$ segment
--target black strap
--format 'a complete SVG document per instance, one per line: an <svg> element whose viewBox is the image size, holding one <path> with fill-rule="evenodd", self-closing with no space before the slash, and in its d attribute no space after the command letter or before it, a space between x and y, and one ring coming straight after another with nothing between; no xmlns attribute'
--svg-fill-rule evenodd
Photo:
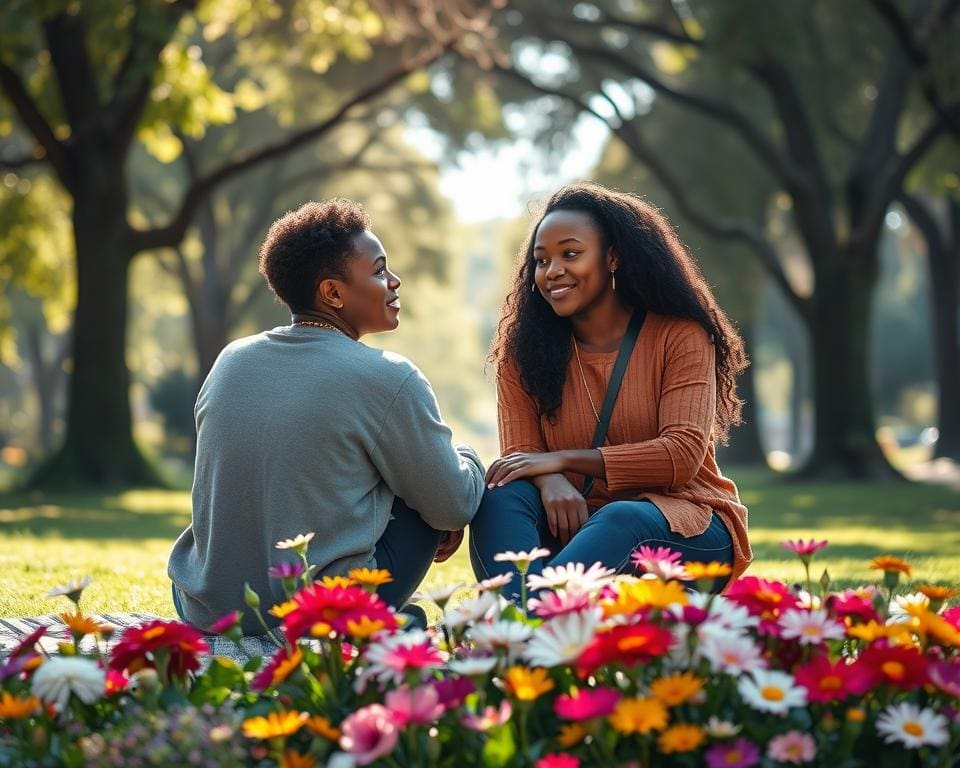
<svg viewBox="0 0 960 768"><path fill-rule="evenodd" d="M621 342L617 358L607 386L598 423L592 441L591 448L600 448L605 440L612 414L622 382L623 377L631 356L645 318L645 311L639 308L633 314ZM582 494L585 498L589 493L595 480L593 476L585 476Z"/></svg>

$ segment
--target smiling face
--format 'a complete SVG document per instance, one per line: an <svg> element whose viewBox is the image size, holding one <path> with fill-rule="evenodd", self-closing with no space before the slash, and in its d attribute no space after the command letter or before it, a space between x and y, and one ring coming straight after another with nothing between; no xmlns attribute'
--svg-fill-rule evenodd
<svg viewBox="0 0 960 768"><path fill-rule="evenodd" d="M556 210L546 215L539 224L534 242L535 282L538 289L558 316L571 317L585 313L602 303L613 298L610 274L616 267L617 261L612 248L605 247L601 230L590 214L578 211Z"/></svg>
<svg viewBox="0 0 960 768"><path fill-rule="evenodd" d="M335 280L339 300L343 305L337 308L339 316L356 331L358 336L397 329L399 322L400 305L398 293L401 280L387 268L386 254L379 239L368 229L353 237L351 254L344 263L345 280Z"/></svg>

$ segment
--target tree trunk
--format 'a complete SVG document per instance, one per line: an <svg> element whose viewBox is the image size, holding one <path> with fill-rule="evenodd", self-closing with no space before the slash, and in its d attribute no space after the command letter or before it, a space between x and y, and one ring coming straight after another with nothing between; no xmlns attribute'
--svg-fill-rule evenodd
<svg viewBox="0 0 960 768"><path fill-rule="evenodd" d="M39 320L29 323L26 332L26 347L29 357L34 389L37 397L39 414L38 435L38 443L43 456L48 455L53 448L53 426L55 410L54 393L56 386L56 368L47 363L43 350L42 334Z"/></svg>
<svg viewBox="0 0 960 768"><path fill-rule="evenodd" d="M935 458L946 457L960 462L960 204L950 199L948 204L946 234L939 252L935 254L931 248L928 259L931 278L934 340L938 390L938 424L939 436L935 450Z"/></svg>
<svg viewBox="0 0 960 768"><path fill-rule="evenodd" d="M814 393L816 413L814 443L811 455L798 474L802 477L857 480L890 480L903 478L886 459L877 441L869 372L869 323L876 271L874 253L867 251L863 253L843 253L834 258L825 258L816 273L816 306L810 320L813 362Z"/></svg>
<svg viewBox="0 0 960 768"><path fill-rule="evenodd" d="M742 425L731 428L729 444L719 448L719 461L724 465L731 464L756 467L767 467L766 456L762 444L759 426L759 411L754 383L755 364L753 323L746 323L740 330L751 365L738 379L738 394L744 400Z"/></svg>
<svg viewBox="0 0 960 768"><path fill-rule="evenodd" d="M110 168L99 154L95 162L80 163L78 188L74 198L73 218L77 271L77 299L73 330L72 372L68 393L67 430L63 446L33 475L32 486L51 487L158 485L159 479L134 442L129 394L130 375L126 365L126 329L128 313L128 267L133 254L126 221L127 201L121 162Z"/></svg>

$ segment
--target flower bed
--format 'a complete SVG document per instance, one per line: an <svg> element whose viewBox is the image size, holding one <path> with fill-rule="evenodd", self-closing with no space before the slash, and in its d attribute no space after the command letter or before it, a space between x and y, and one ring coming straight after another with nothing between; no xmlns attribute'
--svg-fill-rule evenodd
<svg viewBox="0 0 960 768"><path fill-rule="evenodd" d="M598 565L554 568L526 577L530 562L545 553L504 553L531 592L527 614L498 596L509 576L476 584L468 599L453 603L453 588L431 595L444 611L438 628L404 631L398 616L375 595L390 574L363 569L315 582L305 557L310 534L277 545L296 559L271 568L290 599L268 611L281 622L275 654L241 665L216 657L203 668L206 643L199 631L177 621L156 621L128 630L106 651L110 631L79 611L84 582L54 591L72 599L75 609L61 616L73 635L53 657L36 652L40 629L0 662L0 765L133 766L185 765L334 766L640 766L908 765L953 766L960 750L960 607L944 607L960 590L926 585L915 596L895 594L907 564L890 556L873 560L883 585L830 593L826 573L815 591L809 579L810 559L826 542L786 542L808 568L806 590L750 575L731 584L723 597L706 591L729 570L720 564L679 564L675 552L642 548L634 557L640 576L616 576ZM239 639L239 614L228 615L211 632ZM247 603L260 617L259 597L248 590ZM97 638L93 651L78 651L83 637Z"/></svg>

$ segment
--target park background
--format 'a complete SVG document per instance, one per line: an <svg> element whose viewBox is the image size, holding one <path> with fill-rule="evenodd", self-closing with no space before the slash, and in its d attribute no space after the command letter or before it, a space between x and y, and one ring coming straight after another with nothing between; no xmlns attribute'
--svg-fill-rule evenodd
<svg viewBox="0 0 960 768"><path fill-rule="evenodd" d="M866 579L868 558L887 551L910 559L920 582L960 582L960 48L960 4L948 1L652 0L408 0L140 0L10 1L0 9L0 608L0 616L51 613L46 589L88 573L87 608L172 613L164 562L174 539L189 521L194 397L224 343L290 321L257 274L257 248L272 220L306 200L345 195L365 204L403 286L400 330L364 341L411 357L428 376L457 438L474 444L487 462L497 457L494 380L485 360L503 299L537 204L566 179L587 178L646 196L666 211L744 336L753 365L740 381L746 419L719 456L750 509L755 574L797 580L802 571L776 543L798 535L831 540L823 564L841 584ZM428 576L430 582L470 579L463 551Z"/></svg>

